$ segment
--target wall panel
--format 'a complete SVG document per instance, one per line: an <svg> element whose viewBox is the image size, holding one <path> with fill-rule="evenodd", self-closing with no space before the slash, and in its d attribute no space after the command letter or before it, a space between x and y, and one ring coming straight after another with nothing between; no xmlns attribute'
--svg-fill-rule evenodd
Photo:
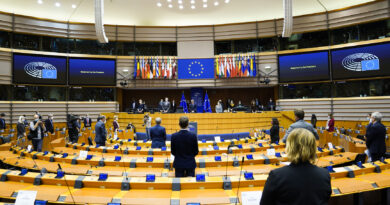
<svg viewBox="0 0 390 205"><path fill-rule="evenodd" d="M46 20L37 19L19 16L15 16L15 26L14 31L17 32L33 34L38 35L47 35L59 37L67 37L67 23L63 22L58 22Z"/></svg>
<svg viewBox="0 0 390 205"><path fill-rule="evenodd" d="M305 112L305 118L306 120L310 120L312 114L316 114L318 120L327 120L327 117L330 112L331 114L331 101L330 97L325 99L298 99L290 100L286 99L278 100L277 103L281 108L282 110L286 110L303 109Z"/></svg>
<svg viewBox="0 0 390 205"><path fill-rule="evenodd" d="M243 24L223 25L221 25L215 26L215 40L237 39L242 38L256 38L256 23L243 23Z"/></svg>
<svg viewBox="0 0 390 205"><path fill-rule="evenodd" d="M8 84L6 85L12 84L12 56L10 52L8 52L0 51L0 84Z"/></svg>
<svg viewBox="0 0 390 205"><path fill-rule="evenodd" d="M0 13L0 28L1 30L12 31L12 15L10 14L6 14Z"/></svg>

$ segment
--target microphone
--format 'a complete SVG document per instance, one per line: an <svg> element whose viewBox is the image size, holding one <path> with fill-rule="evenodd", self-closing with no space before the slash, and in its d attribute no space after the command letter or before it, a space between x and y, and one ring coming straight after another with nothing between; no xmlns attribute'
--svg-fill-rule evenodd
<svg viewBox="0 0 390 205"><path fill-rule="evenodd" d="M240 172L238 185L236 197L235 205L237 205L237 204L239 200L238 194L239 196L239 190L240 186L241 178L242 173L243 165L245 159L246 158L242 157L241 167Z"/></svg>
<svg viewBox="0 0 390 205"><path fill-rule="evenodd" d="M32 160L35 166L39 171L40 169L40 174L42 177L43 173L43 169L41 170L38 166L33 157L31 157Z"/></svg>
<svg viewBox="0 0 390 205"><path fill-rule="evenodd" d="M124 156L121 147L120 150L122 158L122 163L124 170L124 174L126 178L126 180L128 180L127 171L126 173L126 168L124 160L124 159L123 155Z"/></svg>
<svg viewBox="0 0 390 205"><path fill-rule="evenodd" d="M227 155L226 166L225 179L227 179L228 166L229 162L228 161L229 151L231 147L239 147L236 145L228 145L227 151Z"/></svg>
<svg viewBox="0 0 390 205"><path fill-rule="evenodd" d="M65 172L64 173L64 177L63 175L65 183L68 189L69 193L70 194L74 205L76 205L73 195L66 179ZM58 163L58 166L59 170L63 171L62 170L61 165Z"/></svg>

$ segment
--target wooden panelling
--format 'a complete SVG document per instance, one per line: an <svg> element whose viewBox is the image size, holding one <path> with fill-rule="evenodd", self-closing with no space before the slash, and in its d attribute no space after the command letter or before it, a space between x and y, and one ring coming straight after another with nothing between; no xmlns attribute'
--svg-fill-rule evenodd
<svg viewBox="0 0 390 205"><path fill-rule="evenodd" d="M136 41L176 41L176 28L170 28L172 27L167 28L163 27L159 28L160 27L136 27Z"/></svg>
<svg viewBox="0 0 390 205"><path fill-rule="evenodd" d="M118 33L117 34L117 40L120 41L134 41L134 27L130 26L118 26L117 29Z"/></svg>
<svg viewBox="0 0 390 205"><path fill-rule="evenodd" d="M258 22L257 28L258 26L258 36L261 37L265 37L274 36L276 35L275 30L275 24L274 20L270 20L272 21Z"/></svg>
<svg viewBox="0 0 390 205"><path fill-rule="evenodd" d="M12 57L10 52L6 52L0 51L0 84L11 84L12 82Z"/></svg>
<svg viewBox="0 0 390 205"><path fill-rule="evenodd" d="M96 39L96 35L95 28L94 24L69 24L69 36L70 38L83 39ZM111 41L115 41L116 39L116 26L109 26L105 25L104 27L106 34L106 35L110 42Z"/></svg>
<svg viewBox="0 0 390 205"><path fill-rule="evenodd" d="M33 116L37 111L41 114L44 119L46 119L48 114L53 114L55 122L66 122L66 114L76 114L82 116L84 116L89 113L91 117L95 118L102 112L118 112L119 107L117 102L64 102L66 101L58 102L48 102L26 101L0 101L0 113L4 112L6 115L5 119L9 125L12 114L13 124L17 123L19 116L25 114L28 121L33 120Z"/></svg>
<svg viewBox="0 0 390 205"><path fill-rule="evenodd" d="M8 14L6 14L0 13L0 28L1 30L12 31L12 16Z"/></svg>
<svg viewBox="0 0 390 205"><path fill-rule="evenodd" d="M326 30L327 28L327 18L325 12L324 14L312 15L308 15L299 17L295 17L293 23L293 33L300 33L309 31L320 30Z"/></svg>
<svg viewBox="0 0 390 205"><path fill-rule="evenodd" d="M15 16L15 26L14 31L17 32L33 34L40 35L47 35L59 37L67 37L67 23L57 22L44 20L25 17L17 16Z"/></svg>
<svg viewBox="0 0 390 205"><path fill-rule="evenodd" d="M256 38L256 23L246 23L244 24L224 25L219 26L215 26L215 40L235 39L250 38Z"/></svg>
<svg viewBox="0 0 390 205"><path fill-rule="evenodd" d="M178 42L183 41L212 41L213 39L213 27L209 26L210 27L179 27L177 30L177 32Z"/></svg>
<svg viewBox="0 0 390 205"><path fill-rule="evenodd" d="M390 97L363 97L359 98L334 98L314 99L310 99L278 100L279 105L283 110L304 109L307 119L310 119L311 114L313 113L317 115L318 120L326 120L327 114L331 113L331 104L333 104L333 112L335 120L348 121L366 121L367 114L377 111L382 113L383 117L383 121L390 121Z"/></svg>

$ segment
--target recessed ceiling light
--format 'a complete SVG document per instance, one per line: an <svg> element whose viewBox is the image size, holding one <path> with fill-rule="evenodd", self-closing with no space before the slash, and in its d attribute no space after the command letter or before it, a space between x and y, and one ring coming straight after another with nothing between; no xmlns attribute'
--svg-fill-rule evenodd
<svg viewBox="0 0 390 205"><path fill-rule="evenodd" d="M161 7L162 5L159 1L157 4L158 7Z"/></svg>
<svg viewBox="0 0 390 205"><path fill-rule="evenodd" d="M168 7L171 8L173 7L172 4L169 4Z"/></svg>
<svg viewBox="0 0 390 205"><path fill-rule="evenodd" d="M203 0L204 3L208 2L206 1L208 0Z"/></svg>
<svg viewBox="0 0 390 205"><path fill-rule="evenodd" d="M167 2L172 2L172 0L167 0Z"/></svg>
<svg viewBox="0 0 390 205"><path fill-rule="evenodd" d="M192 4L191 9L195 9L195 5L193 5Z"/></svg>
<svg viewBox="0 0 390 205"><path fill-rule="evenodd" d="M39 4L43 4L43 0L38 0L37 3Z"/></svg>
<svg viewBox="0 0 390 205"><path fill-rule="evenodd" d="M203 4L203 8L207 8L207 4Z"/></svg>
<svg viewBox="0 0 390 205"><path fill-rule="evenodd" d="M130 70L127 69L123 69L124 72L128 72Z"/></svg>
<svg viewBox="0 0 390 205"><path fill-rule="evenodd" d="M225 0L225 3L229 3L231 1L229 0Z"/></svg>
<svg viewBox="0 0 390 205"><path fill-rule="evenodd" d="M60 7L62 5L58 2L56 2L55 5L56 7Z"/></svg>
<svg viewBox="0 0 390 205"><path fill-rule="evenodd" d="M179 9L183 9L185 7L183 5L179 5Z"/></svg>
<svg viewBox="0 0 390 205"><path fill-rule="evenodd" d="M218 6L219 4L219 2L217 1L213 3L215 4L213 5Z"/></svg>
<svg viewBox="0 0 390 205"><path fill-rule="evenodd" d="M76 8L76 4L72 4L72 8Z"/></svg>
<svg viewBox="0 0 390 205"><path fill-rule="evenodd" d="M184 2L182 0L178 0L178 3L181 4Z"/></svg>
<svg viewBox="0 0 390 205"><path fill-rule="evenodd" d="M191 4L195 4L195 0L191 0Z"/></svg>

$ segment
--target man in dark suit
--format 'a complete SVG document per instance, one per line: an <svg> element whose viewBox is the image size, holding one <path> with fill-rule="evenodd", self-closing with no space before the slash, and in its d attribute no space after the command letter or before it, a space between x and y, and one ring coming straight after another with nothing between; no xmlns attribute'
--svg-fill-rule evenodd
<svg viewBox="0 0 390 205"><path fill-rule="evenodd" d="M176 113L177 106L174 99L173 101L172 99L171 107L170 111L171 109L171 113Z"/></svg>
<svg viewBox="0 0 390 205"><path fill-rule="evenodd" d="M161 123L161 118L159 117L158 116L155 120L156 124L154 127L150 128L150 136L152 141L151 148L157 148L166 147L165 140L166 142L166 132L165 128L160 125Z"/></svg>
<svg viewBox="0 0 390 205"><path fill-rule="evenodd" d="M135 113L138 106L138 102L137 104L136 100L132 99L132 102L130 106L130 110L134 113Z"/></svg>
<svg viewBox="0 0 390 205"><path fill-rule="evenodd" d="M137 108L136 113L140 114L144 113L145 109L145 104L144 106L143 102L141 98L139 101L139 104Z"/></svg>
<svg viewBox="0 0 390 205"><path fill-rule="evenodd" d="M171 152L174 157L173 167L175 168L175 177L186 177L190 176L195 177L195 171L196 165L195 156L199 153L197 136L193 133L188 130L189 120L187 116L182 116L179 120L179 124L182 129L178 132L173 134L171 140Z"/></svg>
<svg viewBox="0 0 390 205"><path fill-rule="evenodd" d="M5 115L6 114L2 113L0 115L0 130L6 129L6 123L5 118L4 120Z"/></svg>
<svg viewBox="0 0 390 205"><path fill-rule="evenodd" d="M166 97L164 102L162 104L162 112L165 113L169 113L170 111L171 104L170 103L168 99L168 97Z"/></svg>
<svg viewBox="0 0 390 205"><path fill-rule="evenodd" d="M90 118L89 114L87 114L83 121L84 125L84 127L91 127L92 123L92 119Z"/></svg>
<svg viewBox="0 0 390 205"><path fill-rule="evenodd" d="M196 113L197 111L197 107L195 103L194 99L191 99L191 103L190 103L188 111L191 113Z"/></svg>
<svg viewBox="0 0 390 205"><path fill-rule="evenodd" d="M53 134L54 133L53 118L53 114L49 114L48 117L49 118L45 120L46 133L47 132L49 132Z"/></svg>
<svg viewBox="0 0 390 205"><path fill-rule="evenodd" d="M107 132L105 127L106 117L104 115L97 118L99 119L95 126L95 139L96 145L103 146L105 146L107 134Z"/></svg>
<svg viewBox="0 0 390 205"><path fill-rule="evenodd" d="M268 105L268 110L270 111L274 111L275 109L275 104L271 98L270 99Z"/></svg>
<svg viewBox="0 0 390 205"><path fill-rule="evenodd" d="M385 126L381 123L382 115L382 114L378 112L374 112L371 116L371 123L367 126L366 137L366 145L370 155L371 159L372 162L379 160L383 157L384 157L386 150L386 145L385 141L386 135L386 130Z"/></svg>

